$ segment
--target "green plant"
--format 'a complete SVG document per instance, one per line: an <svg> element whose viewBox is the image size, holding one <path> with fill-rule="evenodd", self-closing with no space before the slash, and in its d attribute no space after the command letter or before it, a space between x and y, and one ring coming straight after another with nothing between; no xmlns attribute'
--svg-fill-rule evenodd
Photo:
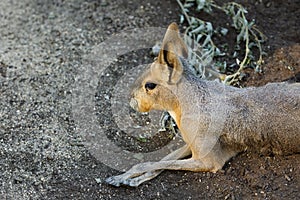
<svg viewBox="0 0 300 200"><path fill-rule="evenodd" d="M195 73L203 78L209 79L214 78L219 78L224 84L233 85L240 81L243 75L242 71L247 67L251 67L257 72L261 72L261 66L263 63L263 55L262 44L266 38L261 31L258 30L253 19L250 23L246 18L247 11L243 6L237 3L233 2L226 3L221 6L217 5L213 0L185 0L183 4L180 0L176 0L181 9L182 13L180 17L180 23L182 24L186 21L188 25L185 31L184 39L190 50L189 53L189 61L193 67ZM220 10L232 20L232 26L236 31L236 35L235 48L234 52L230 58L226 58L225 62L215 61L213 68L212 64L216 58L228 55L227 48L228 44L224 44L219 47L214 43L213 39L214 35L220 35L225 37L228 33L229 29L222 27L214 28L212 22L205 21L191 15L189 10L193 8L198 12L203 11L212 14L213 10L216 9ZM163 114L161 122L162 128L170 130L176 135L177 130L172 127L171 128L165 124L173 124L171 117L167 114ZM232 60L234 61L227 66L227 60ZM258 56L254 56L254 51L258 51ZM237 57L239 55L243 55L241 61ZM231 68L231 73L228 73L228 68ZM231 67L237 65L239 66L236 68Z"/></svg>
<svg viewBox="0 0 300 200"><path fill-rule="evenodd" d="M226 84L233 84L239 81L241 77L241 72L247 67L253 67L257 72L261 72L261 65L263 62L263 55L262 44L266 38L257 28L253 19L250 23L246 18L246 9L240 4L233 2L226 3L221 6L217 5L213 0L185 0L184 4L180 0L176 0L181 9L182 13L180 20L180 23L187 22L188 26L185 31L185 41L191 49L189 56L189 60L194 67L196 74L198 74L205 78L209 78L206 72L211 75L217 76ZM212 37L216 34L226 36L228 29L221 27L214 29L211 22L204 21L196 17L190 15L190 9L194 7L197 12L203 11L212 14L213 10L216 9L220 10L226 14L232 21L232 27L237 31L235 50L231 58L235 58L235 62L231 65L238 65L238 68L230 74L222 74L217 72L214 68L210 66L212 62L216 57L220 57L226 55L226 49L222 47L222 51L215 44ZM222 62L217 62L216 64L222 72L226 72L227 66L227 61ZM258 51L258 58L255 58L254 53L256 47ZM241 60L236 57L241 54L245 54ZM224 44L223 47L227 45L228 44Z"/></svg>

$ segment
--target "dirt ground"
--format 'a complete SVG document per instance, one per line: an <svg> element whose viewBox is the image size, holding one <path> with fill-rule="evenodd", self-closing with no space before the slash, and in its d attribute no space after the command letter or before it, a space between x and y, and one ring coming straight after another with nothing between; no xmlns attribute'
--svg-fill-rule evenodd
<svg viewBox="0 0 300 200"><path fill-rule="evenodd" d="M35 0L14 1L4 0L0 2L0 151L0 199L300 199L300 154L285 156L262 156L247 152L239 155L226 164L222 171L215 173L198 173L178 171L166 171L156 178L136 188L124 187L116 188L104 183L104 178L121 173L108 166L90 152L84 144L84 139L77 129L72 112L72 98L76 95L73 90L79 68L83 63L83 57L91 52L91 47L104 41L117 33L134 28L153 27L166 27L172 21L178 22L180 11L176 1L139 1L135 0L127 1L90 0L84 1L72 0L68 1L58 0L53 1ZM267 54L263 68L263 73L259 74L247 69L247 77L243 84L245 86L257 86L276 81L300 81L300 0L281 1L251 0L238 0L248 11L248 19L254 18L259 28L268 38L263 48ZM145 51L143 55L133 53L118 58L111 66L117 68L119 63L130 65L130 60L142 58L144 62L154 59ZM225 19L221 17L202 15L209 20L222 24ZM111 117L103 112L100 122L111 124ZM104 86L108 88L114 87L108 79ZM95 178L99 178L101 183L97 183Z"/></svg>

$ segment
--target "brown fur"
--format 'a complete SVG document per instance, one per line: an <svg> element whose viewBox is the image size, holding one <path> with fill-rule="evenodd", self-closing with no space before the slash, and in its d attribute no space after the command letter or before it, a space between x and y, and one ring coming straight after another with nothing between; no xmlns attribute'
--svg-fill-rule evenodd
<svg viewBox="0 0 300 200"><path fill-rule="evenodd" d="M215 172L221 169L227 161L238 153L248 149L252 149L261 153L284 154L300 153L300 84L276 83L270 83L263 87L242 89L224 85L216 81L199 80L189 70L188 64L185 59L187 52L187 48L180 37L177 25L173 22L169 27L164 38L162 48L157 59L136 81L132 91L130 105L135 109L141 112L147 112L151 110L166 110L175 119L186 145L170 154L158 162L151 162L138 164L122 175L111 177L106 180L110 184L117 186L121 184L136 186L155 177L164 169L174 170L207 171ZM154 89L145 89L145 84L150 82L157 84ZM192 154L190 159L180 159Z"/></svg>

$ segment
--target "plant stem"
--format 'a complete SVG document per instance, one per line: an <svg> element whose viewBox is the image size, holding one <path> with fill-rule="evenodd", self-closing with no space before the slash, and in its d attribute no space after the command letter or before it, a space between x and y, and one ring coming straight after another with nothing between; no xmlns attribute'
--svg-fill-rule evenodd
<svg viewBox="0 0 300 200"><path fill-rule="evenodd" d="M190 17L189 16L186 12L184 7L180 0L177 0L177 2L181 9L184 15L188 22L189 26L191 25Z"/></svg>

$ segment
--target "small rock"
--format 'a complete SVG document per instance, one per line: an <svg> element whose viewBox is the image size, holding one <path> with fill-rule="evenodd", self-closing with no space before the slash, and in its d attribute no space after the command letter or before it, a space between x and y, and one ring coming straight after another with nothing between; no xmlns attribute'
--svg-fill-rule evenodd
<svg viewBox="0 0 300 200"><path fill-rule="evenodd" d="M144 156L142 153L137 153L133 155L133 157L139 160L143 160Z"/></svg>
<svg viewBox="0 0 300 200"><path fill-rule="evenodd" d="M107 6L108 6L108 2L105 0L103 1L101 1L100 6L104 7Z"/></svg>
<svg viewBox="0 0 300 200"><path fill-rule="evenodd" d="M52 12L50 12L48 16L49 19L55 19L56 17L54 13Z"/></svg>
<svg viewBox="0 0 300 200"><path fill-rule="evenodd" d="M100 178L95 178L95 181L99 184L102 182Z"/></svg>
<svg viewBox="0 0 300 200"><path fill-rule="evenodd" d="M291 181L291 178L287 175L285 173L285 178L287 181Z"/></svg>

